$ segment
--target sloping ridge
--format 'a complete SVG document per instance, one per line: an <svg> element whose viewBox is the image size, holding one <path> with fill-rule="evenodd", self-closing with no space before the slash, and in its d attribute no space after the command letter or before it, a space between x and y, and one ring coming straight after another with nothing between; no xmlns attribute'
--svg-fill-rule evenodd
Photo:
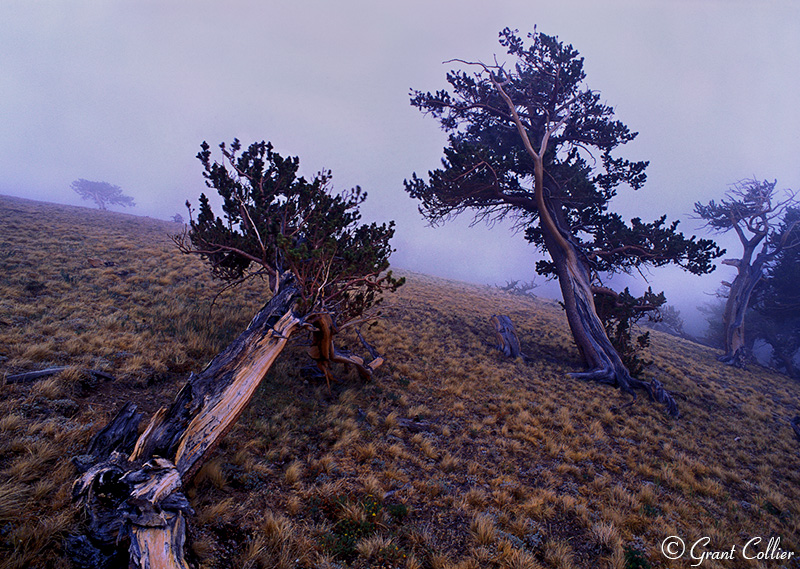
<svg viewBox="0 0 800 569"><path fill-rule="evenodd" d="M255 566L445 567L630 566L639 556L651 564L663 565L662 540L676 534L688 544L711 535L714 549L741 552L749 538L764 537L749 551L764 550L770 537L779 537L782 550L800 552L797 530L800 500L799 447L789 423L799 410L800 388L787 378L755 366L743 372L717 363L713 349L653 331L650 374L675 393L683 416L674 421L642 397L633 401L612 388L567 378L581 367L562 312L554 302L509 295L495 289L401 271L409 282L385 302L380 319L361 331L387 360L369 385L342 369L332 392L309 370L302 345L284 355L238 423L186 493L192 503L190 561L206 567ZM179 255L167 236L181 226L147 218L0 196L0 374L69 365L68 371L37 383L3 386L0 410L0 552L8 567L63 563L63 539L80 521L68 497L75 471L69 461L124 401L134 401L147 413L170 401L188 372L198 370L245 326L264 300L257 280L210 303L219 289L198 260ZM492 314L509 315L530 361L508 360L493 347ZM83 369L101 369L115 378L107 383L83 374Z"/></svg>

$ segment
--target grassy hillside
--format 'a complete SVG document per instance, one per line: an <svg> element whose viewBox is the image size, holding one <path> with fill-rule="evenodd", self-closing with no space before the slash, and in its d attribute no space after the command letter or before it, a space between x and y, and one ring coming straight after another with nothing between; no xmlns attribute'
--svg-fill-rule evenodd
<svg viewBox="0 0 800 569"><path fill-rule="evenodd" d="M364 333L388 360L368 385L343 368L332 393L309 371L302 341L285 352L236 426L186 491L197 514L189 522L191 561L201 567L331 567L482 568L690 566L692 560L667 561L661 553L662 540L675 534L690 542L710 536L709 549L738 550L750 537L781 537L782 549L800 552L800 447L788 423L799 412L800 385L756 366L745 372L722 366L706 347L654 332L650 373L675 394L683 416L674 421L642 396L633 402L614 389L567 378L581 366L558 304L408 273L408 284L388 300L381 319ZM181 226L148 218L0 197L0 375L67 365L61 374L28 384L0 384L0 567L68 567L61 542L82 522L69 497L76 471L69 460L125 401L132 400L148 413L169 402L189 372L198 370L243 329L264 300L258 282L212 301L219 290L198 260L178 255L168 236ZM509 314L533 363L507 360L492 347L491 314ZM732 567L742 562L706 560L702 567ZM103 370L112 380L85 372Z"/></svg>

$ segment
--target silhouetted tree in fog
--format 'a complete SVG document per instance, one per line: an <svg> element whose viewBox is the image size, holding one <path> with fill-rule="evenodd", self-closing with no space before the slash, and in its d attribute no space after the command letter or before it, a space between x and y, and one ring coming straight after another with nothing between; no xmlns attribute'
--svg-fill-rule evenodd
<svg viewBox="0 0 800 569"><path fill-rule="evenodd" d="M105 182L99 182L79 179L72 182L71 187L74 191L84 199L94 201L100 210L106 210L108 205L119 205L125 207L135 205L134 199L130 196L124 195L122 189L118 186Z"/></svg>
<svg viewBox="0 0 800 569"><path fill-rule="evenodd" d="M800 371L795 362L795 357L800 346L800 207L787 207L780 226L776 231L774 239L783 244L768 265L764 275L754 291L752 305L757 317L753 329L755 335L770 344L773 349L773 363L788 375L796 379L800 379Z"/></svg>
<svg viewBox="0 0 800 569"><path fill-rule="evenodd" d="M792 192L787 191L784 200L779 199L775 181L749 179L736 183L726 194L726 198L717 203L713 199L705 205L697 201L694 210L697 216L705 221L708 228L719 233L734 231L742 244L742 256L737 259L725 259L722 263L736 268L737 274L732 282L723 281L723 286L727 287L727 299L722 319L724 330L724 353L719 360L738 367L743 367L747 358L745 331L745 318L753 291L771 264L786 248L794 234L794 221L789 228L781 229L781 222L790 207L796 203Z"/></svg>

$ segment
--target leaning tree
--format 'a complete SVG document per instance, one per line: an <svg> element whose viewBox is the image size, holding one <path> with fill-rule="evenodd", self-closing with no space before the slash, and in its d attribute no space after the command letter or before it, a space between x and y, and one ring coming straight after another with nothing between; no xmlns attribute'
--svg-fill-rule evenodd
<svg viewBox="0 0 800 569"><path fill-rule="evenodd" d="M119 205L124 207L136 205L134 199L130 196L125 195L120 187L107 182L79 179L72 182L71 187L81 198L92 201L102 210L106 210L108 205Z"/></svg>
<svg viewBox="0 0 800 569"><path fill-rule="evenodd" d="M781 219L785 216L788 207L795 203L794 194L788 191L782 200L776 190L777 181L748 179L734 184L720 203L711 200L708 204L695 203L694 211L697 216L705 221L708 228L718 233L735 232L742 245L742 256L737 259L726 259L721 262L736 268L737 272L733 282L722 282L727 289L727 298L722 318L724 330L724 354L719 357L720 361L742 368L746 362L745 318L752 294L771 262L783 251L791 237L795 234L793 227L780 230Z"/></svg>
<svg viewBox="0 0 800 569"><path fill-rule="evenodd" d="M117 566L187 568L184 558L185 516L192 511L181 490L237 420L265 375L293 335L307 329L313 341L309 353L330 382L330 363L339 362L354 365L367 378L383 359L364 341L372 361L335 349L332 336L343 329L365 321L383 293L403 284L387 271L394 224L360 223L359 207L367 196L359 187L339 194L332 194L330 172L321 172L309 181L298 175L299 159L281 157L268 142L254 143L244 151L237 139L229 146L221 144L222 160L214 160L205 142L199 155L207 184L221 195L223 218L215 216L207 196L201 194L198 215L190 209L189 229L174 239L182 252L202 256L215 276L235 285L249 278L265 278L271 297L244 332L197 374L192 374L171 405L158 410L140 435L136 427L141 417L130 403L93 439L86 454L75 461L82 473L74 487L74 496L82 502L88 521L85 534L69 540L70 555L78 566L95 567Z"/></svg>
<svg viewBox="0 0 800 569"><path fill-rule="evenodd" d="M641 387L667 404L671 413L678 414L674 401L657 382L647 383L632 377L610 339L596 308L600 298L608 306L631 311L630 301L602 284L601 276L621 271L627 272L674 263L697 275L712 271L712 260L722 254L712 241L685 237L663 216L650 223L637 218L628 223L608 207L621 183L637 189L644 185L647 162L632 161L613 155L616 148L637 136L613 116L615 111L584 85L583 60L575 49L553 37L538 33L528 34L528 43L506 27L499 38L514 64L454 62L477 69L475 73L455 69L446 76L452 90L431 92L412 91L412 105L436 118L449 136L441 168L430 172L427 181L414 174L405 184L406 191L421 202L420 211L430 222L437 223L469 210L476 220L494 221L511 215L519 228L525 228L527 239L549 255L549 260L537 262L537 273L558 278L571 332L589 371L572 375L616 385L629 394ZM655 294L635 301L636 311L654 309Z"/></svg>

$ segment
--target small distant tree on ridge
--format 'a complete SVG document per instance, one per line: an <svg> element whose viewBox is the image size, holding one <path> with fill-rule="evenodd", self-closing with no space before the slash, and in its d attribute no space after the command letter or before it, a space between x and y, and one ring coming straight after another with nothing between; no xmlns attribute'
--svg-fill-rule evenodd
<svg viewBox="0 0 800 569"><path fill-rule="evenodd" d="M102 210L107 210L107 205L117 205L125 207L131 206L135 206L134 198L125 195L120 187L106 182L91 181L83 179L79 179L72 182L71 187L80 197L86 200L91 200Z"/></svg>

